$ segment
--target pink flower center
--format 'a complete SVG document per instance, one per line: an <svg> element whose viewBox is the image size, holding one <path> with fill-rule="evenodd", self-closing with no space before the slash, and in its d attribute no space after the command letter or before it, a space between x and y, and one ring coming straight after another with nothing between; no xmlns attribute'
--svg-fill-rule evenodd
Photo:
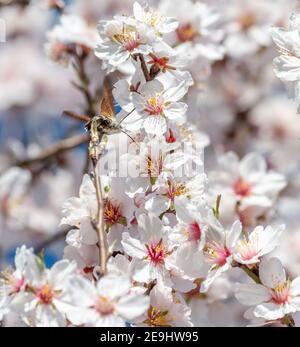
<svg viewBox="0 0 300 347"><path fill-rule="evenodd" d="M15 293L19 293L24 284L25 280L23 276L21 279L17 280L15 284L14 291Z"/></svg>
<svg viewBox="0 0 300 347"><path fill-rule="evenodd" d="M121 212L121 208L120 204L114 203L110 200L107 200L105 203L104 216L105 223L111 226L118 223L123 217Z"/></svg>
<svg viewBox="0 0 300 347"><path fill-rule="evenodd" d="M259 251L256 243L248 241L246 239L244 240L239 241L238 246L238 252L239 252L242 259L246 261L251 259L257 255Z"/></svg>
<svg viewBox="0 0 300 347"><path fill-rule="evenodd" d="M162 238L157 244L147 245L146 246L148 254L148 259L155 265L162 264L164 263L164 259L166 255L165 247L164 249L162 242Z"/></svg>
<svg viewBox="0 0 300 347"><path fill-rule="evenodd" d="M147 318L145 321L146 324L152 327L170 327L170 325L168 321L168 312L167 310L163 311L159 308L156 308L151 305L150 304L150 308L148 310Z"/></svg>
<svg viewBox="0 0 300 347"><path fill-rule="evenodd" d="M184 184L177 184L176 182L169 180L167 182L167 191L166 195L170 200L174 201L175 197L183 195L187 193L187 189Z"/></svg>
<svg viewBox="0 0 300 347"><path fill-rule="evenodd" d="M174 68L168 65L169 59L168 57L162 57L160 58L151 53L149 54L152 60L149 61L148 64L157 65L161 68L164 73L168 68L174 69Z"/></svg>
<svg viewBox="0 0 300 347"><path fill-rule="evenodd" d="M97 312L102 315L112 315L115 309L114 304L107 298L103 296L99 296L94 307Z"/></svg>
<svg viewBox="0 0 300 347"><path fill-rule="evenodd" d="M198 36L199 36L199 33L194 27L191 23L187 23L179 26L176 31L179 41L183 42L192 41Z"/></svg>
<svg viewBox="0 0 300 347"><path fill-rule="evenodd" d="M166 135L166 142L168 143L172 143L176 142L176 138L173 133L171 129L168 129L168 131Z"/></svg>
<svg viewBox="0 0 300 347"><path fill-rule="evenodd" d="M239 178L234 184L233 188L235 193L235 194L240 196L245 197L250 195L252 190L250 184L242 178Z"/></svg>
<svg viewBox="0 0 300 347"><path fill-rule="evenodd" d="M41 287L41 288L37 290L36 295L40 302L41 303L46 305L52 303L53 297L54 297L54 293L52 289L49 285L50 284L45 284L45 285Z"/></svg>
<svg viewBox="0 0 300 347"><path fill-rule="evenodd" d="M273 288L271 292L272 297L272 301L276 303L277 304L283 304L289 301L289 295L290 283L291 282L287 281L283 283L280 283Z"/></svg>
<svg viewBox="0 0 300 347"><path fill-rule="evenodd" d="M187 229L188 233L188 239L191 241L197 241L201 239L201 229L199 225L196 221L195 221L190 224L189 225Z"/></svg>
<svg viewBox="0 0 300 347"><path fill-rule="evenodd" d="M129 27L124 26L120 32L116 34L111 37L112 41L113 41L121 45L126 50L130 52L134 51L136 48L140 46L141 42L139 35L135 28Z"/></svg>
<svg viewBox="0 0 300 347"><path fill-rule="evenodd" d="M141 43L139 39L131 39L129 40L123 44L123 46L127 51L132 52L137 48L139 47L140 43Z"/></svg>
<svg viewBox="0 0 300 347"><path fill-rule="evenodd" d="M164 107L164 102L162 98L158 95L156 95L147 100L147 105L145 109L145 110L150 116L154 116L163 115Z"/></svg>
<svg viewBox="0 0 300 347"><path fill-rule="evenodd" d="M244 12L238 19L238 21L242 30L245 31L249 30L251 27L255 25L256 21L255 16L253 13L249 12Z"/></svg>
<svg viewBox="0 0 300 347"><path fill-rule="evenodd" d="M11 294L16 294L20 292L24 284L25 280L25 279L23 276L21 279L17 278L10 272L6 270L1 273L0 274L2 277L3 278L1 282L0 280L0 284L2 282L11 289L9 289L9 290Z"/></svg>
<svg viewBox="0 0 300 347"><path fill-rule="evenodd" d="M226 246L218 244L214 241L207 243L204 250L207 257L210 261L212 263L221 266L225 265L229 256L231 256L231 252L228 250Z"/></svg>

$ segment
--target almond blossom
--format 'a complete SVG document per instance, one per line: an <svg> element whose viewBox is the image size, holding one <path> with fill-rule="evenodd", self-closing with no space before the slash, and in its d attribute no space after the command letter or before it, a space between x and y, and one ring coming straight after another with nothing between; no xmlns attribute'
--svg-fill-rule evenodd
<svg viewBox="0 0 300 347"><path fill-rule="evenodd" d="M53 326L63 326L67 324L65 313L69 306L66 302L68 280L75 274L76 266L75 262L70 262L67 260L62 260L56 263L51 269L36 268L29 276L29 283L28 293L25 298L26 302L24 308L24 320L28 319L29 323L34 318L34 325L38 327Z"/></svg>
<svg viewBox="0 0 300 347"><path fill-rule="evenodd" d="M205 177L200 175L194 177L188 180L179 178L176 179L173 175L167 172L162 172L157 179L155 183L152 187L153 189L153 193L148 195L146 199L145 206L146 210L152 211L156 214L159 215L164 212L169 211L177 211L178 207L179 201L185 198L188 200L192 200L195 204L204 200L204 189Z"/></svg>
<svg viewBox="0 0 300 347"><path fill-rule="evenodd" d="M231 268L233 260L233 255L239 239L242 232L242 224L238 221L234 222L234 223L229 230L224 229L220 223L211 216L210 227L206 235L206 242L204 248L204 253L205 259L211 266L208 273L206 280L201 284L201 292L206 292L215 279Z"/></svg>
<svg viewBox="0 0 300 347"><path fill-rule="evenodd" d="M179 101L185 94L187 90L187 86L185 82L182 82L177 86L172 87L166 90L160 82L155 80L147 83L139 88L139 93L134 93L132 97L133 99L133 104L139 114L144 117L143 127L147 133L155 135L162 135L167 132L168 121L174 122L177 121L184 120L184 116L187 108L187 105Z"/></svg>
<svg viewBox="0 0 300 347"><path fill-rule="evenodd" d="M25 292L26 286L29 282L28 274L28 270L37 267L36 259L32 249L28 249L24 246L20 247L22 248L17 249L15 259L15 271L9 271L9 270L2 272L0 282L0 317L3 317L3 315L8 313L12 308L16 310L20 309L22 313L22 305L24 305L24 301L20 297L20 293Z"/></svg>
<svg viewBox="0 0 300 347"><path fill-rule="evenodd" d="M287 276L285 270L280 261L276 258L270 258L272 259L262 261L259 268L259 274L262 284L238 284L236 288L236 297L242 304L254 306L253 313L255 317L262 318L269 320L275 320L283 318L285 315L299 311L300 307L299 295L300 293L299 288L300 278L298 277L291 281Z"/></svg>
<svg viewBox="0 0 300 347"><path fill-rule="evenodd" d="M229 210L223 212L221 207L221 214L231 213L234 217L236 212L241 219L247 225L247 218L252 224L254 219L266 213L272 206L279 193L286 185L284 176L276 172L267 169L267 164L263 157L255 153L249 153L240 161L235 153L230 152L219 158L219 171L212 172L210 176L211 191L210 194L215 197L217 193L223 195L223 206ZM247 216L245 220L243 216Z"/></svg>
<svg viewBox="0 0 300 347"><path fill-rule="evenodd" d="M143 316L136 321L138 326L161 327L187 327L192 326L191 322L190 317L191 312L189 308L184 302L179 300L173 296L170 289L165 287L160 286L156 286L150 293L150 306Z"/></svg>
<svg viewBox="0 0 300 347"><path fill-rule="evenodd" d="M76 325L82 325L98 327L124 327L126 322L131 322L141 316L149 308L149 298L141 294L136 294L130 290L131 288L130 282L126 276L118 276L114 274L109 274L100 279L96 284L91 283L90 281L81 277L73 278L70 283L71 284L70 293L70 299L76 307L68 312L68 317L71 322Z"/></svg>
<svg viewBox="0 0 300 347"><path fill-rule="evenodd" d="M178 23L175 18L167 17L162 16L158 11L147 6L142 7L138 2L135 2L133 6L133 13L136 20L145 23L151 27L157 35L165 34L173 31L177 29Z"/></svg>
<svg viewBox="0 0 300 347"><path fill-rule="evenodd" d="M139 230L139 235L140 239L134 238L129 235L129 233L123 233L123 238L121 242L126 253L134 259L134 272L133 279L138 282L145 283L149 283L154 280L167 285L171 285L170 275L167 269L168 267L168 258L172 252L174 246L172 246L169 240L168 228L164 227L161 221L153 215L148 215L142 214L137 219Z"/></svg>
<svg viewBox="0 0 300 347"><path fill-rule="evenodd" d="M98 29L100 36L100 41L97 46L95 55L100 59L108 63L111 70L115 69L118 65L122 64L134 54L148 54L151 50L151 43L157 39L154 34L149 33L147 24L141 23L131 24L126 17L116 17L112 20L99 22Z"/></svg>
<svg viewBox="0 0 300 347"><path fill-rule="evenodd" d="M261 226L257 226L253 231L246 235L237 242L234 258L237 262L241 264L245 264L249 265L258 263L261 257L267 254L272 252L279 244L281 236L284 230L284 226L281 226L274 230L270 225L265 228Z"/></svg>
<svg viewBox="0 0 300 347"><path fill-rule="evenodd" d="M299 14L293 13L287 30L287 15L297 8L293 0L254 0L246 4L244 0L151 0L147 3L133 0L47 1L4 1L0 7L0 15L8 24L5 48L1 56L0 91L0 172L0 266L10 266L12 253L16 250L14 264L3 271L0 282L0 325L40 327L145 327L242 326L248 319L251 325L293 326L299 323L299 230L300 165L298 159L300 129L293 104L284 97L280 78L298 100ZM279 52L274 61L275 75L272 66L275 44ZM18 245L27 243L37 250L35 255L33 249ZM69 69L48 63L46 58ZM43 45L48 56L42 55Z"/></svg>
<svg viewBox="0 0 300 347"><path fill-rule="evenodd" d="M45 49L50 59L64 66L68 65L71 55L74 54L76 49L79 49L87 52L95 47L97 40L97 34L96 29L88 26L88 25L82 18L75 15L63 15L61 18L61 24L56 25L47 35L49 42L45 45Z"/></svg>
<svg viewBox="0 0 300 347"><path fill-rule="evenodd" d="M170 38L171 45L177 43L184 45L186 48L193 47L197 55L210 60L217 60L223 57L224 51L223 47L219 44L223 34L221 30L219 30L218 25L220 21L220 13L215 9L204 3L199 2L195 3L189 0L179 1L164 0L160 6L161 13L167 13L178 18L179 26Z"/></svg>
<svg viewBox="0 0 300 347"><path fill-rule="evenodd" d="M290 24L288 29L286 29L275 27L271 29L271 33L273 40L277 47L280 54L280 56L275 58L274 61L275 72L278 78L279 78L288 85L287 86L291 92L291 94L297 101L299 98L299 62L299 39L300 41L299 32L299 15L295 13L290 16Z"/></svg>

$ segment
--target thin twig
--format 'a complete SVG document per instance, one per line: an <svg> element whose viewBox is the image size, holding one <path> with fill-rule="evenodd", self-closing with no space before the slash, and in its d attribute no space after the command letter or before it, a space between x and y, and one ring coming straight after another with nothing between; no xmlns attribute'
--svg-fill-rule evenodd
<svg viewBox="0 0 300 347"><path fill-rule="evenodd" d="M104 275L106 271L107 253L107 246L105 229L104 220L104 201L102 193L101 180L99 169L99 162L101 157L102 151L101 144L103 133L98 131L98 125L97 121L94 117L91 121L90 128L89 127L90 133L89 156L91 160L93 167L93 176L94 184L96 192L97 204L97 212L93 226L96 231L98 235L99 243L99 260L102 273Z"/></svg>
<svg viewBox="0 0 300 347"><path fill-rule="evenodd" d="M86 104L85 108L85 112L91 116L95 116L95 100L91 93L90 92L89 87L90 81L88 76L85 70L85 58L79 57L77 57L76 62L77 63L74 62L73 66L77 74L80 84L76 83L77 82L72 82L73 86L79 90L83 95L85 99Z"/></svg>
<svg viewBox="0 0 300 347"><path fill-rule="evenodd" d="M106 273L107 254L106 239L105 235L104 214L104 201L102 191L101 180L99 171L99 167L98 163L95 163L95 166L93 163L94 177L94 182L96 191L97 203L97 210L96 221L95 226L98 233L99 241L99 247L100 253L99 255L100 259L100 263L102 274Z"/></svg>
<svg viewBox="0 0 300 347"><path fill-rule="evenodd" d="M146 82L150 81L152 80L147 67L144 57L142 54L137 54L137 56L139 59L141 64L141 68L145 78Z"/></svg>
<svg viewBox="0 0 300 347"><path fill-rule="evenodd" d="M81 122L89 122L91 118L89 116L85 115L79 114L75 112L67 110L65 110L64 112L63 110L63 115L67 116Z"/></svg>
<svg viewBox="0 0 300 347"><path fill-rule="evenodd" d="M19 161L15 163L15 166L24 167L26 167L38 162L42 162L49 159L50 158L59 154L59 153L67 151L75 148L81 145L81 144L88 143L90 137L89 134L81 134L60 141L47 148L35 157Z"/></svg>
<svg viewBox="0 0 300 347"><path fill-rule="evenodd" d="M258 276L252 271L246 266L248 265L242 265L241 268L256 284L261 284L261 282L259 276Z"/></svg>

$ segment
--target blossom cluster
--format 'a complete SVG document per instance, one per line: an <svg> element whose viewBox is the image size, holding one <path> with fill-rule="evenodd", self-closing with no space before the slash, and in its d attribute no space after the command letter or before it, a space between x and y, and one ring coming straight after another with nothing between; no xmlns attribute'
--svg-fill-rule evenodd
<svg viewBox="0 0 300 347"><path fill-rule="evenodd" d="M5 271L1 282L0 320L15 320L27 326L129 326L172 327L213 325L209 320L215 309L226 315L226 310L216 306L233 294L236 302L250 307L242 315L254 325L295 325L293 314L300 312L300 277L290 277L276 252L284 238L286 227L274 215L281 194L289 188L287 177L292 175L279 169L276 158L271 163L254 148L240 156L231 149L219 153L216 163L207 169L203 151L209 151L210 138L191 122L190 112L198 115L204 89L215 88L215 113L226 98L231 99L226 111L224 106L221 112L230 114L235 110L239 116L258 99L251 91L252 75L248 78L247 95L240 95L238 73L248 64L246 71L252 67L249 57L263 54L271 44L269 29L281 16L280 5L266 17L271 5L266 1L250 1L245 12L243 1L235 1L224 21L218 8L202 2L163 0L155 7L134 2L132 15L116 15L110 20L100 20L96 29L83 17L64 13L59 23L48 33L45 51L52 61L66 67L73 65L82 85L74 85L87 95L88 80L84 77L83 64L95 56L101 61L102 73L114 79L112 92L116 116L123 132L104 135L99 145L101 156L94 173L84 173L78 194L62 203L61 226L68 227L63 259L47 269L42 254L34 255L33 250L24 246L17 249L14 269ZM282 55L275 59L275 71L278 77L294 87L296 97L298 85L297 67L298 61L297 51L300 41L297 15L292 15L290 31L276 28L271 29L272 36ZM7 215L11 214L13 203L24 196L35 175L28 170L14 166L0 176L0 197ZM260 112L264 113L267 106L260 106L248 116L253 127L263 128ZM99 211L99 193L102 197L105 240L101 241L97 227ZM248 138L240 139L233 128L233 141L246 143ZM105 266L101 262L103 247L108 251ZM220 81L214 80L213 69L220 69ZM92 103L84 111L93 111ZM275 141L271 133L268 140ZM94 182L101 181L100 187Z"/></svg>
<svg viewBox="0 0 300 347"><path fill-rule="evenodd" d="M275 27L271 29L271 33L273 40L277 47L280 55L274 59L274 69L277 76L279 78L285 83L290 93L291 97L298 101L300 97L299 90L299 78L300 80L299 72L300 62L299 43L300 35L299 26L300 18L299 14L293 13L290 18L290 24L288 29L281 28Z"/></svg>

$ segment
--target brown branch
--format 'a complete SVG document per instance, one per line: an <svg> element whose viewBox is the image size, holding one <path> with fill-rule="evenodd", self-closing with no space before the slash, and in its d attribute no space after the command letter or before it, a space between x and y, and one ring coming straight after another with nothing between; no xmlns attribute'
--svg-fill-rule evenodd
<svg viewBox="0 0 300 347"><path fill-rule="evenodd" d="M101 143L103 135L103 133L98 131L98 126L97 121L93 118L89 127L90 135L91 139L89 145L89 156L93 166L93 180L96 192L97 204L97 213L94 220L92 224L94 228L98 235L99 245L99 261L102 274L105 274L106 270L107 256L107 243L105 230L104 215L104 201L102 193L101 180L99 169L99 163L102 153Z"/></svg>
<svg viewBox="0 0 300 347"><path fill-rule="evenodd" d="M73 64L73 66L77 74L80 84L76 83L77 82L72 82L73 86L80 91L85 99L85 112L91 116L91 117L95 115L95 99L91 93L89 89L90 80L86 72L85 67L85 56L81 57L75 57L77 58Z"/></svg>
<svg viewBox="0 0 300 347"><path fill-rule="evenodd" d="M101 181L98 163L93 164L94 176L94 183L96 191L97 203L97 213L95 227L98 234L99 241L99 245L100 255L99 253L100 261L100 265L102 274L106 274L107 252L107 248L106 243L107 243L105 235L104 212L104 201L102 191Z"/></svg>
<svg viewBox="0 0 300 347"><path fill-rule="evenodd" d="M91 118L89 116L85 115L79 114L75 112L67 110L65 110L64 112L63 110L63 115L67 116L81 122L85 122L85 123L90 121Z"/></svg>
<svg viewBox="0 0 300 347"><path fill-rule="evenodd" d="M59 154L59 153L67 151L75 148L81 145L81 144L88 143L90 137L89 134L81 134L70 138L64 139L56 143L42 151L42 152L35 157L19 161L19 162L15 163L15 166L24 167L26 167L38 162L42 162L50 158Z"/></svg>
<svg viewBox="0 0 300 347"><path fill-rule="evenodd" d="M149 73L145 60L143 55L139 53L139 54L135 55L139 58L141 64L141 68L145 78L146 82L151 81L152 79Z"/></svg>

